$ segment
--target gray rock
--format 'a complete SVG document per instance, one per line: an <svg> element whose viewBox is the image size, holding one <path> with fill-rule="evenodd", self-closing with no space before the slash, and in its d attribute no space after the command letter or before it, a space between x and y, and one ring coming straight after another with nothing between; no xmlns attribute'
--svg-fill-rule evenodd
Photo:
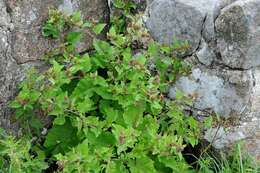
<svg viewBox="0 0 260 173"><path fill-rule="evenodd" d="M260 1L258 0L153 0L149 0L147 12L145 17L146 25L153 37L158 41L165 43L171 43L173 37L182 41L188 40L191 46L189 53L191 56L186 59L188 62L191 58L194 66L190 75L186 77L182 77L178 79L176 84L170 88L169 97L175 99L176 88L182 91L188 96L194 97L193 107L195 111L204 113L213 111L224 117L232 117L237 120L241 120L239 125L234 125L230 124L226 131L222 126L218 129L212 129L206 132L205 138L217 148L222 149L230 146L237 141L244 140L247 151L260 160L260 75ZM211 140L214 136L214 141Z"/></svg>
<svg viewBox="0 0 260 173"><path fill-rule="evenodd" d="M194 108L200 110L204 110L213 111L218 114L222 116L227 117L231 115L239 115L245 111L249 105L248 104L249 100L249 96L244 96L249 90L250 87L246 86L241 86L239 91L237 86L230 84L225 81L224 75L228 76L228 72L222 72L226 74L220 74L218 71L212 70L211 71L195 67L192 71L191 75L187 77L182 77L177 81L176 85L171 88L169 94L169 98L174 98L174 90L177 88L183 92L188 96L192 96L194 99ZM229 77L230 79L233 75L231 73Z"/></svg>
<svg viewBox="0 0 260 173"><path fill-rule="evenodd" d="M81 11L84 20L97 21L95 22L101 21L106 22L108 21L109 13L107 3L102 0L47 0L43 1L39 0L34 0L18 1L11 0L7 1L8 9L10 9L11 20L12 20L14 27L12 34L12 50L13 56L19 64L25 63L31 61L39 59L43 55L59 43L56 41L46 39L41 36L41 28L42 24L46 21L49 7L54 7L58 8L68 14L71 14L76 11ZM82 51L89 49L92 45L92 40L90 35L87 35L86 39L81 43L84 43L80 46L85 48ZM34 45L34 48L31 48L31 45Z"/></svg>
<svg viewBox="0 0 260 173"><path fill-rule="evenodd" d="M20 73L20 68L12 57L11 55L10 40L11 36L10 27L11 27L10 20L11 22L10 16L7 12L7 9L3 0L0 0L0 115L1 117L0 126L6 128L11 128L10 123L9 115L10 111L6 109L8 102L9 99L14 95L14 91L18 84Z"/></svg>
<svg viewBox="0 0 260 173"><path fill-rule="evenodd" d="M242 68L247 69L258 66L260 65L259 53L260 53L260 5L260 0L238 0L223 8L217 18L215 23L217 38L217 45L218 51L221 55L223 63L228 66L234 68Z"/></svg>
<svg viewBox="0 0 260 173"><path fill-rule="evenodd" d="M246 138L245 134L241 131L236 130L234 131L230 130L232 129L224 129L224 127L220 127L218 128L212 128L206 131L205 136L204 136L206 140L210 142L216 149L221 149L231 147L231 145L235 143L237 141L242 140Z"/></svg>
<svg viewBox="0 0 260 173"><path fill-rule="evenodd" d="M190 0L155 0L150 2L148 10L148 16L146 20L146 25L150 31L151 35L157 40L163 43L172 43L174 39L180 40L184 41L185 40L189 41L191 48L189 53L193 53L198 48L202 38L202 33L204 29L204 24L206 20L207 25L212 27L207 29L209 35L213 33L213 20L207 20L207 15L213 11L214 5L217 0L196 0L198 1Z"/></svg>
<svg viewBox="0 0 260 173"><path fill-rule="evenodd" d="M146 18L146 25L155 39L163 43L172 43L172 37L182 40L189 40L191 47L190 54L193 54L202 65L198 68L195 66L192 74L188 77L184 77L180 78L170 94L174 92L174 88L178 87L188 95L193 95L196 91L197 98L194 103L195 108L203 110L212 110L226 117L233 115L240 116L246 112L250 112L254 95L252 93L255 73L254 70L245 70L254 67L259 66L260 59L258 57L260 53L259 23L260 23L259 11L260 11L259 0L201 0L197 1L187 0L154 0L149 2Z"/></svg>
<svg viewBox="0 0 260 173"><path fill-rule="evenodd" d="M242 141L241 146L242 144L241 148L259 161L260 159L260 128L259 123L260 125L260 121L259 117L255 117L251 119L243 119L240 123L240 124L234 126L230 125L230 126L226 128L222 127L214 128L207 130L204 137L207 141L211 142L214 147L221 150L225 150L232 149L234 144L235 144L239 141Z"/></svg>
<svg viewBox="0 0 260 173"><path fill-rule="evenodd" d="M209 48L208 44L204 41L202 41L201 45L201 49L199 50L195 53L197 58L198 58L199 62L200 62L205 65L208 66L210 66L216 58L216 55L215 54L211 48Z"/></svg>

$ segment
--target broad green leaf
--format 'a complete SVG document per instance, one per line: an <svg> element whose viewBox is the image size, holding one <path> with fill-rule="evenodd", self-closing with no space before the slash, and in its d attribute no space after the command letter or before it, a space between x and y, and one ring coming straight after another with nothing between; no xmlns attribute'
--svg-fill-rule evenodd
<svg viewBox="0 0 260 173"><path fill-rule="evenodd" d="M213 123L213 119L212 116L210 116L204 119L204 124L205 128L210 129L211 128Z"/></svg>
<svg viewBox="0 0 260 173"><path fill-rule="evenodd" d="M184 97L184 93L178 89L176 89L176 94L175 98L176 96L176 100L182 100Z"/></svg>
<svg viewBox="0 0 260 173"><path fill-rule="evenodd" d="M96 109L94 105L94 103L91 99L86 97L82 102L77 103L77 110L82 113L86 113L92 110L95 110Z"/></svg>
<svg viewBox="0 0 260 173"><path fill-rule="evenodd" d="M45 140L44 145L49 151L56 153L68 151L69 148L75 146L79 141L79 140L76 135L77 131L73 126L72 128L70 121L66 120L66 123L62 125L55 125L49 130Z"/></svg>
<svg viewBox="0 0 260 173"><path fill-rule="evenodd" d="M170 168L174 171L172 172L180 172L191 173L190 168L190 166L183 160L179 160L181 159L173 156L161 156L160 158L159 156L159 161L165 165L165 166Z"/></svg>
<svg viewBox="0 0 260 173"><path fill-rule="evenodd" d="M152 161L149 157L145 156L141 156L139 157L134 160L129 160L128 166L130 167L131 172L136 173L156 173L156 169L154 168L154 164L153 159Z"/></svg>
<svg viewBox="0 0 260 173"><path fill-rule="evenodd" d="M76 147L77 154L78 153L79 153L85 157L86 157L86 159L89 154L89 144L87 139L86 139Z"/></svg>
<svg viewBox="0 0 260 173"><path fill-rule="evenodd" d="M198 124L199 125L197 120L196 120L191 116L187 118L187 121L190 127L196 129L198 128Z"/></svg>
<svg viewBox="0 0 260 173"><path fill-rule="evenodd" d="M130 127L126 128L120 125L116 124L114 124L113 127L112 132L114 135L117 141L117 152L118 154L124 151L125 151L130 148L134 148L134 146L137 140L137 137L140 136L140 132L137 131Z"/></svg>
<svg viewBox="0 0 260 173"><path fill-rule="evenodd" d="M93 96L94 92L92 88L94 87L93 83L93 79L89 78L91 77L85 76L87 77L82 78L78 83L72 94L72 98L82 98L87 97L89 98Z"/></svg>
<svg viewBox="0 0 260 173"><path fill-rule="evenodd" d="M122 10L125 6L125 3L121 0L114 0L113 2L113 6L117 8L122 8Z"/></svg>
<svg viewBox="0 0 260 173"><path fill-rule="evenodd" d="M73 45L80 41L83 35L81 32L70 32L66 37L66 41L71 44Z"/></svg>
<svg viewBox="0 0 260 173"><path fill-rule="evenodd" d="M113 52L113 49L110 45L110 44L104 41L96 39L94 39L93 44L94 47L97 52L102 55L107 55L108 57L106 58L112 58L108 56L112 56Z"/></svg>
<svg viewBox="0 0 260 173"><path fill-rule="evenodd" d="M109 86L108 85L107 81L101 76L96 76L94 81L94 85L105 87Z"/></svg>
<svg viewBox="0 0 260 173"><path fill-rule="evenodd" d="M149 44L148 47L148 53L153 56L157 56L158 54L159 48L155 42L153 42Z"/></svg>
<svg viewBox="0 0 260 173"><path fill-rule="evenodd" d="M129 173L123 163L123 162L115 160L116 161L112 161L107 165L106 169L106 173Z"/></svg>
<svg viewBox="0 0 260 173"><path fill-rule="evenodd" d="M118 34L116 34L116 30L114 26L112 26L109 30L109 35L113 37L114 37Z"/></svg>
<svg viewBox="0 0 260 173"><path fill-rule="evenodd" d="M100 87L96 86L94 89L94 90L96 93L97 94L103 98L104 99L114 100L113 94L108 87Z"/></svg>
<svg viewBox="0 0 260 173"><path fill-rule="evenodd" d="M114 108L110 105L111 101L101 101L100 104L99 109L100 107L100 111L105 115L105 118L109 125L110 124L115 121L116 121L117 117L119 116L119 112L118 110Z"/></svg>
<svg viewBox="0 0 260 173"><path fill-rule="evenodd" d="M86 23L83 23L82 27L84 28L88 28L92 27L92 23L88 22L84 22Z"/></svg>
<svg viewBox="0 0 260 173"><path fill-rule="evenodd" d="M78 11L76 12L73 14L72 14L71 18L72 22L77 23L81 21L81 13L82 12Z"/></svg>
<svg viewBox="0 0 260 173"><path fill-rule="evenodd" d="M59 125L63 125L66 121L65 117L62 115L58 115L60 116L57 116L54 120L53 124Z"/></svg>
<svg viewBox="0 0 260 173"><path fill-rule="evenodd" d="M90 71L92 66L89 55L87 54L86 54L81 58L79 58L75 57L76 61L76 64L74 65L69 69L72 74L74 74L79 71L85 72L89 72Z"/></svg>
<svg viewBox="0 0 260 173"><path fill-rule="evenodd" d="M61 71L63 71L61 70L65 67L63 65L59 64L56 60L52 60L51 64L53 65L52 69L54 73L59 73Z"/></svg>
<svg viewBox="0 0 260 173"><path fill-rule="evenodd" d="M171 52L171 48L168 46L164 45L160 47L163 52L169 54Z"/></svg>
<svg viewBox="0 0 260 173"><path fill-rule="evenodd" d="M100 146L101 147L110 147L116 145L116 139L114 135L112 133L108 132L103 132L97 137L96 141L96 145Z"/></svg>
<svg viewBox="0 0 260 173"><path fill-rule="evenodd" d="M187 136L187 141L192 145L190 146L195 147L198 143L198 139L197 138L193 136L189 136L188 138Z"/></svg>
<svg viewBox="0 0 260 173"><path fill-rule="evenodd" d="M104 24L100 23L102 24L97 24L93 29L93 30L96 34L100 34L106 25L107 24Z"/></svg>
<svg viewBox="0 0 260 173"><path fill-rule="evenodd" d="M123 57L125 62L130 62L128 61L132 60L132 58L131 49L128 48L126 49L122 52Z"/></svg>
<svg viewBox="0 0 260 173"><path fill-rule="evenodd" d="M81 63L83 68L82 71L87 72L89 72L91 69L91 65L92 67L91 63L90 58L88 54L84 54L84 56L82 58L82 62Z"/></svg>
<svg viewBox="0 0 260 173"><path fill-rule="evenodd" d="M10 102L9 106L12 108L17 109L23 106L15 100L11 102Z"/></svg>
<svg viewBox="0 0 260 173"><path fill-rule="evenodd" d="M55 39L59 37L60 33L59 29L54 24L50 23L47 23L43 26L42 31L42 35L46 37L50 37L55 38Z"/></svg>
<svg viewBox="0 0 260 173"><path fill-rule="evenodd" d="M138 126L138 124L142 121L143 115L145 109L145 105L139 103L139 105L134 105L128 106L125 110L124 114L123 115L126 125L127 123L130 126Z"/></svg>
<svg viewBox="0 0 260 173"><path fill-rule="evenodd" d="M160 103L160 101L156 101L152 102L151 106L151 110L153 114L153 115L157 115L161 113L159 112L161 112L163 107L162 106Z"/></svg>

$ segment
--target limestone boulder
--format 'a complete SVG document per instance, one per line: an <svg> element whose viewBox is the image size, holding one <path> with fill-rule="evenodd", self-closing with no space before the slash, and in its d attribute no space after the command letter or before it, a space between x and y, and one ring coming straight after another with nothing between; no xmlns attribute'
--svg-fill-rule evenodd
<svg viewBox="0 0 260 173"><path fill-rule="evenodd" d="M187 96L191 96L194 100L193 107L199 110L203 110L208 112L212 112L216 113L221 116L227 117L232 116L237 116L248 112L250 108L250 95L246 94L250 91L252 87L251 76L251 72L243 73L239 71L231 71L225 70L221 71L214 69L206 69L200 66L194 66L193 70L191 75L185 77L181 77L174 86L170 89L169 93L169 97L174 99L176 89L180 89L182 92L186 93Z"/></svg>
<svg viewBox="0 0 260 173"><path fill-rule="evenodd" d="M206 24L208 25L208 35L212 34L214 29L212 21L210 16L213 16L213 11L215 4L218 0L196 0L198 1L190 0L153 0L148 4L146 25L149 30L151 34L154 38L162 43L171 43L175 40L184 40L188 41L191 47L189 51L189 55L193 53L199 48L202 37L203 32Z"/></svg>
<svg viewBox="0 0 260 173"><path fill-rule="evenodd" d="M260 49L260 0L238 0L225 7L220 10L220 13L216 19L215 23L217 46L217 50L221 55L221 61L226 65L232 68L239 68L248 69L254 67L260 66L260 59L259 57Z"/></svg>

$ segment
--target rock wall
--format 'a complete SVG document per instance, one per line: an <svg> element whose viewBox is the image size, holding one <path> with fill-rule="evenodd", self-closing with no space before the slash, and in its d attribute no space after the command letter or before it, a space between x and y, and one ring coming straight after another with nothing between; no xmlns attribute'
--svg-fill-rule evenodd
<svg viewBox="0 0 260 173"><path fill-rule="evenodd" d="M169 93L169 97L174 98L176 88L180 89L188 95L194 96L195 99L193 107L197 116L203 116L208 113L215 112L221 116L234 119L233 123L230 124L227 132L221 127L210 130L206 133L205 138L211 141L214 135L215 137L213 142L216 148L222 148L229 145L235 141L243 139L246 141L246 145L249 151L260 159L260 91L259 87L260 77L259 69L260 61L260 0L159 0L149 0L145 18L147 27L154 38L163 43L171 43L173 39L188 40L191 46L189 54L185 59L193 63L193 68L190 76L180 78L175 86L172 86ZM235 119L238 123L234 124Z"/></svg>
<svg viewBox="0 0 260 173"><path fill-rule="evenodd" d="M68 14L70 14L76 11L81 11L83 18L87 20L96 21L108 22L109 18L109 8L107 2L103 0L27 0L0 0L0 118L1 116L0 127L9 128L7 129L14 128L10 123L10 116L12 112L7 108L8 102L11 98L13 98L17 91L17 87L20 81L24 78L26 69L33 66L41 69L45 67L44 63L39 60L42 56L56 45L59 43L50 39L43 38L41 35L41 27L48 16L48 10L51 6L57 8ZM88 49L92 45L92 41L91 37L86 37L89 38L83 41L81 47Z"/></svg>
<svg viewBox="0 0 260 173"><path fill-rule="evenodd" d="M192 73L188 76L180 78L175 86L171 86L169 97L174 98L176 88L181 89L186 94L194 97L195 101L192 109L195 115L200 116L215 112L224 117L232 117L239 122L235 124L230 124L228 132L222 127L210 130L205 134L205 138L211 141L214 135L214 146L220 149L240 139L244 139L249 151L260 159L260 64L260 0L145 0L135 0L139 5L140 9L145 11L144 22L154 39L163 43L170 43L175 39L189 41L191 47L185 59L193 64ZM25 69L34 66L41 68L46 67L39 59L42 55L58 43L41 37L41 25L46 20L48 8L52 6L60 9L69 14L75 11L81 10L84 19L109 21L109 8L110 0L25 0L21 1L15 0L0 0L0 114L1 118L0 127L10 128L10 118L11 112L7 107L8 102L16 93L18 84L24 77ZM90 38L82 42L82 47L87 48L91 46L92 39Z"/></svg>

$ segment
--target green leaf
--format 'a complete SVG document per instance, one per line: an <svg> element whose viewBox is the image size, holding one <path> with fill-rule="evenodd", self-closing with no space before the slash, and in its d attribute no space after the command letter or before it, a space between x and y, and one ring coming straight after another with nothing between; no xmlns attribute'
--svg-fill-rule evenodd
<svg viewBox="0 0 260 173"><path fill-rule="evenodd" d="M102 132L98 137L96 140L96 145L100 146L101 147L110 147L115 145L116 143L116 139L114 135L112 133L108 132Z"/></svg>
<svg viewBox="0 0 260 173"><path fill-rule="evenodd" d="M87 139L85 139L82 143L77 146L76 149L77 153L81 153L80 154L85 156L86 158L89 154L89 144Z"/></svg>
<svg viewBox="0 0 260 173"><path fill-rule="evenodd" d="M116 121L116 120L119 115L119 110L116 109L112 107L111 102L112 101L103 100L101 101L100 102L100 107L99 105L100 110L105 116L106 121L109 123L107 124L111 124L112 122Z"/></svg>
<svg viewBox="0 0 260 173"><path fill-rule="evenodd" d="M160 158L159 156L159 161L165 165L165 166L170 168L174 171L172 172L183 172L187 173L191 171L189 171L189 166L186 162L179 160L179 158L172 156L161 156Z"/></svg>
<svg viewBox="0 0 260 173"><path fill-rule="evenodd" d="M44 145L47 149L53 153L57 153L62 152L62 153L69 150L69 148L75 146L79 141L76 134L77 134L77 130L73 127L72 126L69 120L66 120L66 123L62 125L55 125L49 130L45 140Z"/></svg>
<svg viewBox="0 0 260 173"><path fill-rule="evenodd" d="M195 147L198 143L198 139L195 137L191 136L190 135L187 139L189 143L190 143L192 147Z"/></svg>
<svg viewBox="0 0 260 173"><path fill-rule="evenodd" d="M129 173L123 163L123 162L115 160L116 161L112 161L107 165L106 169L106 173Z"/></svg>
<svg viewBox="0 0 260 173"><path fill-rule="evenodd" d="M170 54L171 50L172 49L168 46L164 46L166 45L160 47L163 52L167 54Z"/></svg>
<svg viewBox="0 0 260 173"><path fill-rule="evenodd" d="M88 22L86 22L81 26L84 28L88 28L92 27L92 23Z"/></svg>
<svg viewBox="0 0 260 173"><path fill-rule="evenodd" d="M108 87L108 84L106 80L101 76L96 76L94 81L94 85L98 86L107 87Z"/></svg>
<svg viewBox="0 0 260 173"><path fill-rule="evenodd" d="M120 125L116 124L114 124L113 127L112 132L114 135L117 141L117 152L118 154L124 151L125 151L130 148L134 148L135 143L136 145L137 137L140 136L140 132L130 127L128 128L126 128Z"/></svg>
<svg viewBox="0 0 260 173"><path fill-rule="evenodd" d="M121 0L114 0L113 3L113 5L114 7L123 9L125 7L125 3Z"/></svg>
<svg viewBox="0 0 260 173"><path fill-rule="evenodd" d="M210 129L211 128L213 123L213 119L212 116L208 116L210 117L206 117L204 120L204 124L205 128Z"/></svg>
<svg viewBox="0 0 260 173"><path fill-rule="evenodd" d="M183 92L178 89L176 89L176 100L181 100L185 97L184 96Z"/></svg>
<svg viewBox="0 0 260 173"><path fill-rule="evenodd" d="M59 64L56 60L52 60L51 64L54 66L52 68L54 73L58 73L65 67L63 65ZM55 83L55 82L54 81L54 83Z"/></svg>
<svg viewBox="0 0 260 173"><path fill-rule="evenodd" d="M17 109L23 106L15 100L11 102L10 102L9 106L12 108Z"/></svg>
<svg viewBox="0 0 260 173"><path fill-rule="evenodd" d="M92 110L93 110L97 109L94 107L94 103L91 99L86 97L83 101L78 103L77 106L77 110L81 112L82 113L86 113Z"/></svg>
<svg viewBox="0 0 260 173"><path fill-rule="evenodd" d="M115 37L117 35L116 30L116 29L113 25L109 30L109 34L110 36Z"/></svg>
<svg viewBox="0 0 260 173"><path fill-rule="evenodd" d="M80 41L83 35L81 32L70 32L66 37L66 41L71 44L73 45Z"/></svg>
<svg viewBox="0 0 260 173"><path fill-rule="evenodd" d="M66 121L64 116L63 115L59 115L59 116L55 118L53 124L59 125L63 125Z"/></svg>
<svg viewBox="0 0 260 173"><path fill-rule="evenodd" d="M110 55L111 57L113 53L113 49L110 44L104 41L96 39L94 39L93 44L94 47L97 52L102 55L107 55L108 57L106 58L110 58Z"/></svg>
<svg viewBox="0 0 260 173"><path fill-rule="evenodd" d="M76 12L73 14L72 14L71 18L72 22L77 23L81 21L81 13L82 12L78 11Z"/></svg>
<svg viewBox="0 0 260 173"><path fill-rule="evenodd" d="M82 99L86 97L88 97L89 98L93 96L94 92L95 91L91 88L94 88L93 81L94 80L87 76L83 78L78 82L78 83L72 94L72 98L76 99L78 98L82 98Z"/></svg>
<svg viewBox="0 0 260 173"><path fill-rule="evenodd" d="M104 99L113 100L113 93L111 92L110 91L108 87L100 87L96 86L94 90L96 93L97 94L103 98Z"/></svg>
<svg viewBox="0 0 260 173"><path fill-rule="evenodd" d="M149 44L148 47L148 53L151 55L156 57L158 54L159 47L158 47L156 43L153 42Z"/></svg>
<svg viewBox="0 0 260 173"><path fill-rule="evenodd" d="M199 124L198 125L198 121L196 120L191 116L187 118L187 123L188 121L189 126L195 129L197 129Z"/></svg>
<svg viewBox="0 0 260 173"><path fill-rule="evenodd" d="M79 71L85 72L85 73L90 71L92 67L91 61L89 56L90 55L86 54L81 58L75 57L76 61L75 59L76 62L75 65L74 65L69 69L72 74L74 74Z"/></svg>
<svg viewBox="0 0 260 173"><path fill-rule="evenodd" d="M134 105L128 106L125 110L124 114L123 115L126 125L127 123L130 126L138 126L138 124L142 121L143 115L145 109L145 105L139 103L138 105Z"/></svg>
<svg viewBox="0 0 260 173"><path fill-rule="evenodd" d="M96 34L100 34L103 30L106 25L107 24L104 24L100 23L102 24L97 24L93 29L93 30L95 33Z"/></svg>
<svg viewBox="0 0 260 173"><path fill-rule="evenodd" d="M157 115L160 114L161 111L163 107L162 106L159 101L154 101L151 105L151 110L153 114L153 115Z"/></svg>
<svg viewBox="0 0 260 173"><path fill-rule="evenodd" d="M128 165L130 168L131 172L136 173L156 173L156 169L154 168L154 164L152 160L146 156L141 156L137 158L135 159L137 160L130 160Z"/></svg>
<svg viewBox="0 0 260 173"><path fill-rule="evenodd" d="M55 38L55 39L59 37L60 33L59 29L53 24L51 23L46 23L42 28L42 35L45 37L50 37Z"/></svg>
<svg viewBox="0 0 260 173"><path fill-rule="evenodd" d="M131 59L132 61L132 58L131 49L129 48L125 49L124 49L122 53L124 61L128 63Z"/></svg>

